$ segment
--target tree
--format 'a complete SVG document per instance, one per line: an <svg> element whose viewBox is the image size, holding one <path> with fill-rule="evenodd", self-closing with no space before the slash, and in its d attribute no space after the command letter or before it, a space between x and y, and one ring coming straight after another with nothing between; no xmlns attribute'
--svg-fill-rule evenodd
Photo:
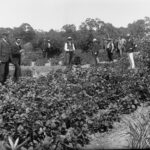
<svg viewBox="0 0 150 150"><path fill-rule="evenodd" d="M19 36L23 39L24 43L30 42L34 42L32 41L35 40L36 36L34 29L32 28L30 24L26 23L23 23L20 27L16 28L14 28L14 36Z"/></svg>
<svg viewBox="0 0 150 150"><path fill-rule="evenodd" d="M128 24L128 32L131 33L134 37L141 38L145 35L145 30L146 32L145 28L146 30L145 26L146 28L145 20L144 19L140 19L140 20L135 21L131 24L132 23Z"/></svg>
<svg viewBox="0 0 150 150"><path fill-rule="evenodd" d="M79 27L80 30L90 30L97 31L101 29L101 28L104 24L104 22L97 18L96 19L88 18L87 18L84 23L83 21Z"/></svg>
<svg viewBox="0 0 150 150"><path fill-rule="evenodd" d="M68 33L71 33L76 31L76 26L73 24L67 24L62 27L62 31L64 31Z"/></svg>

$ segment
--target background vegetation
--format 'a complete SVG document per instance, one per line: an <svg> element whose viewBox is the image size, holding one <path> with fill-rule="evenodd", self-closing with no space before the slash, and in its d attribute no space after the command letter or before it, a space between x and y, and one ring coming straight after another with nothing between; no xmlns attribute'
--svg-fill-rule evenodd
<svg viewBox="0 0 150 150"><path fill-rule="evenodd" d="M98 18L92 19L93 18L88 18L83 22L81 24L78 28L73 24L67 24L62 27L60 31L56 31L52 29L51 29L47 32L40 30L33 29L33 28L30 24L26 23L24 23L18 27L12 28L0 28L0 37L3 31L7 32L6 31L10 33L9 38L12 43L17 35L18 36L21 37L23 42L24 48L26 51L25 57L23 60L23 65L30 65L31 61L35 61L38 60L38 64L42 66L45 61L46 60L40 60L44 58L42 58L42 43L44 38L46 39L50 39L52 47L50 52L49 52L52 57L56 57L61 56L62 59L63 57L63 53L64 41L65 43L67 37L70 36L73 38L75 45L76 49L82 50L79 52L89 52L91 43L93 38L97 38L101 46L102 49L103 47L103 38L107 38L110 37L114 39L120 37L118 36L122 36L125 37L127 33L131 33L134 38L138 41L138 40L142 40L145 36L149 37L150 25L150 18L148 17L143 18L145 19L140 19L134 22L129 24L126 28L121 27L119 28L114 27L111 23L106 23ZM79 55L82 53L78 53Z"/></svg>

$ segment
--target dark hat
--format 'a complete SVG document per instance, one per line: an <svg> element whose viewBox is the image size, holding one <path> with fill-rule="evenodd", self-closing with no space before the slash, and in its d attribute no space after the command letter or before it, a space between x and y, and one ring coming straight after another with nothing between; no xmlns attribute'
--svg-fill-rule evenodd
<svg viewBox="0 0 150 150"><path fill-rule="evenodd" d="M109 38L106 40L110 41L113 39Z"/></svg>
<svg viewBox="0 0 150 150"><path fill-rule="evenodd" d="M17 36L16 38L15 36L16 41L17 39L21 39L23 38Z"/></svg>

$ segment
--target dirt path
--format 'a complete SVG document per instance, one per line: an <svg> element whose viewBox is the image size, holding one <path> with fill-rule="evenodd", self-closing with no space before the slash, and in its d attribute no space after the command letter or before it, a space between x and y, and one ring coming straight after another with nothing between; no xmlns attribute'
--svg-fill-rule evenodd
<svg viewBox="0 0 150 150"><path fill-rule="evenodd" d="M129 144L128 139L129 141L130 136L126 133L130 130L129 129L126 123L125 124L123 120L126 118L132 121L140 118L140 114L144 114L144 115L148 114L148 111L150 111L150 106L146 106L142 105L144 106L139 107L135 112L129 115L123 115L120 123L114 123L114 129L106 133L98 133L94 135L91 136L91 143L85 147L86 150L90 150L107 149L127 149Z"/></svg>

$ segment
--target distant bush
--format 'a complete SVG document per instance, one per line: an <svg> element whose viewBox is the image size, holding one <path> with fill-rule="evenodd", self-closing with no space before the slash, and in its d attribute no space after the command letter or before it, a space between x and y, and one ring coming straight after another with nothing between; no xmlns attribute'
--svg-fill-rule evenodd
<svg viewBox="0 0 150 150"><path fill-rule="evenodd" d="M35 65L38 66L44 66L45 64L46 62L47 64L47 59L43 58L41 59L36 60Z"/></svg>
<svg viewBox="0 0 150 150"><path fill-rule="evenodd" d="M25 52L25 53L22 57L22 65L28 66L32 64L31 63L33 60L35 62L40 60L43 59L42 52L40 49L34 52L30 52L32 51Z"/></svg>
<svg viewBox="0 0 150 150"><path fill-rule="evenodd" d="M26 69L22 70L22 74L21 72L22 76L23 77L32 77L32 70L28 69Z"/></svg>

